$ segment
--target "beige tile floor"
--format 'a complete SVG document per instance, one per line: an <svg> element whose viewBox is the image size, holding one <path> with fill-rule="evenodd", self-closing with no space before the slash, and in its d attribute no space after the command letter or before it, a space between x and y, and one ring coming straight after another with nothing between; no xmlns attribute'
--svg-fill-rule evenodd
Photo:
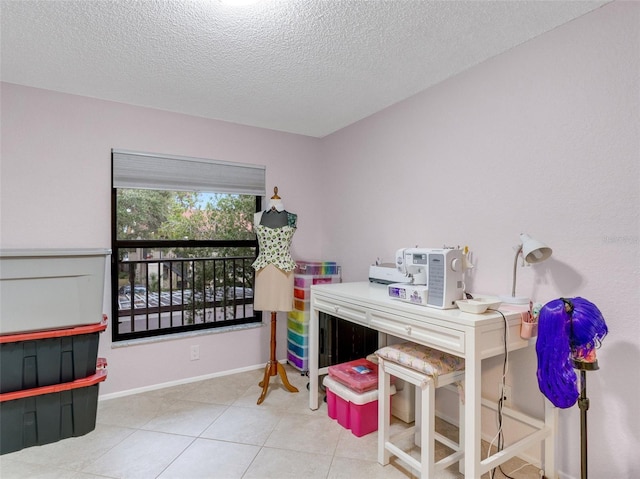
<svg viewBox="0 0 640 479"><path fill-rule="evenodd" d="M266 399L259 407L256 402L262 390L258 385L262 375L261 369L99 402L96 429L85 435L0 456L0 478L5 479L21 478L64 479L131 478L187 479L204 478L234 479L304 478L333 479L383 478L394 479L418 477L395 460L385 468L376 462L377 432L358 438L327 416L326 403L317 412L308 409L307 378L286 365L289 380L299 389L300 393L289 393L282 385L279 377L272 377ZM537 469L516 458L503 465L503 471L517 479L538 479ZM455 465L437 475L441 479L461 477ZM394 418L393 428L400 429L408 425ZM454 430L453 426L440 421L437 428ZM497 470L495 478L505 477Z"/></svg>

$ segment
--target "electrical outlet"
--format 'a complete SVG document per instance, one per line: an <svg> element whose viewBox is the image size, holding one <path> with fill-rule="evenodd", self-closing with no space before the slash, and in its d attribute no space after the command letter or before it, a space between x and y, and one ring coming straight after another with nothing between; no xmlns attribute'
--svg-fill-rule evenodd
<svg viewBox="0 0 640 479"><path fill-rule="evenodd" d="M512 404L512 391L511 386L504 384L504 386L501 382L499 385L499 394L497 398L502 399L504 407L505 406L509 406L509 408Z"/></svg>
<svg viewBox="0 0 640 479"><path fill-rule="evenodd" d="M200 359L199 350L199 345L192 345L190 351L190 359L191 361L198 360Z"/></svg>

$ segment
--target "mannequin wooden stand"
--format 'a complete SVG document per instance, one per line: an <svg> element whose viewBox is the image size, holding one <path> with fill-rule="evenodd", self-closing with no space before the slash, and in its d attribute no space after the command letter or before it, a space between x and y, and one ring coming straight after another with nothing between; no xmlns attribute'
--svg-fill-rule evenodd
<svg viewBox="0 0 640 479"><path fill-rule="evenodd" d="M262 388L262 392L257 402L259 406L265 399L269 383L270 377L279 374L284 385L289 392L298 392L298 389L289 383L284 367L276 359L276 312L271 312L271 331L270 354L270 359L265 368L263 380L258 384Z"/></svg>

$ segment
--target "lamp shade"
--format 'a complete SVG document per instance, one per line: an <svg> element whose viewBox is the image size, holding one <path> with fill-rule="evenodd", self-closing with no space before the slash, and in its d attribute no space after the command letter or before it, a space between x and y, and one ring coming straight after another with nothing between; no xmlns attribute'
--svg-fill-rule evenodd
<svg viewBox="0 0 640 479"><path fill-rule="evenodd" d="M522 242L522 252L524 260L529 263L539 263L549 258L552 253L552 249L547 246L543 243L533 238L526 234L521 234L520 238Z"/></svg>
<svg viewBox="0 0 640 479"><path fill-rule="evenodd" d="M520 253L527 263L539 263L549 258L552 254L552 250L542 242L532 238L527 234L520 234L521 245L518 247L514 258L512 291L510 296L501 296L501 300L506 303L515 304L526 304L530 301L528 297L520 296L516 296L516 286L517 264Z"/></svg>

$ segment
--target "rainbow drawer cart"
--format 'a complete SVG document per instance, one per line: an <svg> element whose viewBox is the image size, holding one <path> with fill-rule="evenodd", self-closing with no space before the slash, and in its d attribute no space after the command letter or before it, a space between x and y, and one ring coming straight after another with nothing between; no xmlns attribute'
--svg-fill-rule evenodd
<svg viewBox="0 0 640 479"><path fill-rule="evenodd" d="M340 266L334 262L308 262L298 261L294 276L294 301L293 310L288 313L287 346L287 359L290 364L302 372L308 371L309 324L310 302L310 287L316 284L341 283L341 277Z"/></svg>

